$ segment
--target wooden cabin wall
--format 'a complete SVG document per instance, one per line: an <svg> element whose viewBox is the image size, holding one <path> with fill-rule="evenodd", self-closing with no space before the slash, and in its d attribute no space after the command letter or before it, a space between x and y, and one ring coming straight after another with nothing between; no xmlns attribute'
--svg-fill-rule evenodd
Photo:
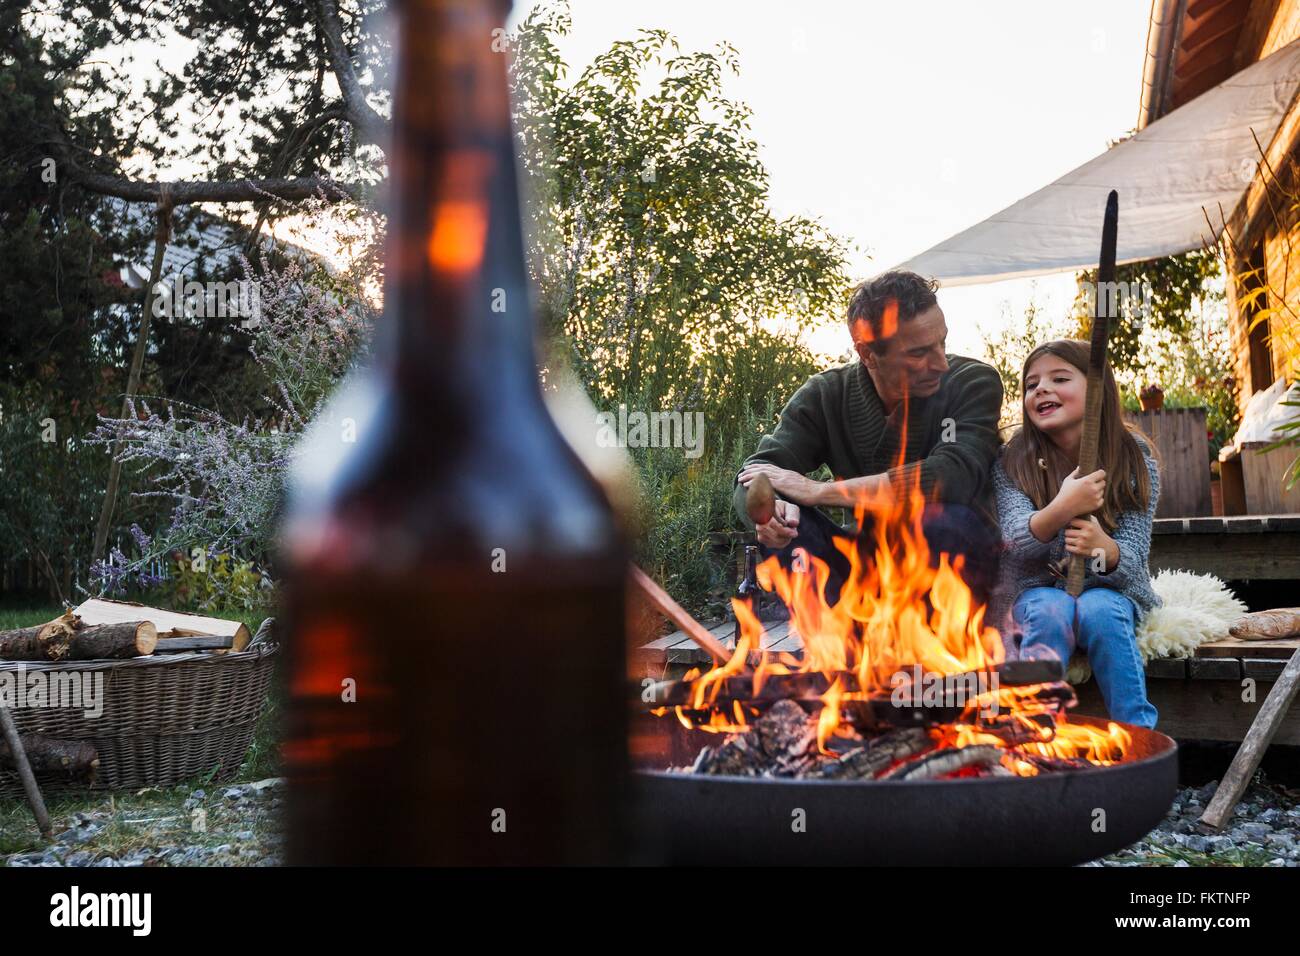
<svg viewBox="0 0 1300 956"><path fill-rule="evenodd" d="M1249 260L1239 264L1228 283L1229 330L1234 356L1234 374L1241 386L1237 400L1242 410L1255 392L1268 386L1285 371L1282 349L1268 347L1263 340L1269 330L1259 328L1253 334L1248 331L1251 316L1244 314L1237 301L1238 281L1252 268L1266 276L1270 287L1269 300L1280 298L1300 315L1300 215L1285 198L1278 196L1275 207L1280 226L1270 225L1264 231L1263 239L1244 252ZM1300 37L1300 0L1254 0L1239 38L1235 59L1237 69L1243 69ZM1283 301L1269 301L1269 307L1281 307ZM1272 218L1274 214L1265 209L1263 215ZM1300 163L1300 157L1294 149L1292 154ZM1279 315L1270 324L1283 321ZM1250 286L1243 284L1241 292Z"/></svg>
<svg viewBox="0 0 1300 956"><path fill-rule="evenodd" d="M1300 36L1300 0L1254 0L1238 43L1237 56L1237 70L1266 57Z"/></svg>

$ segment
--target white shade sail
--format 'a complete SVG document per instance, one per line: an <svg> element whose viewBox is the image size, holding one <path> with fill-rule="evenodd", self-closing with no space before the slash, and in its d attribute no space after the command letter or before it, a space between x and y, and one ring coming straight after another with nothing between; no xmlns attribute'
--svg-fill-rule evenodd
<svg viewBox="0 0 1300 956"><path fill-rule="evenodd" d="M1300 88L1300 43L1299 39L1146 127L1134 136L987 219L951 237L899 266L954 286L1097 267L1102 221L1108 190L1118 189L1120 207L1117 259L1120 264L1185 252L1216 238L1224 217L1230 217L1253 177L1260 157L1254 138L1266 150ZM1216 231L1212 236L1206 212Z"/></svg>

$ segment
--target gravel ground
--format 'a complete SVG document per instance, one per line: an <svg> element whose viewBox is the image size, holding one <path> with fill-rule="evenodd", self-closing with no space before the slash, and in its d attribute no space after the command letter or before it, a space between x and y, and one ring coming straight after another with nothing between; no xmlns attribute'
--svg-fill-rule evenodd
<svg viewBox="0 0 1300 956"><path fill-rule="evenodd" d="M1085 865L1094 866L1216 866L1231 865L1300 867L1300 792L1269 782L1262 773L1257 774L1227 825L1218 833L1203 831L1197 823L1219 783L1214 781L1199 788L1181 788L1165 820L1142 840L1125 850Z"/></svg>
<svg viewBox="0 0 1300 956"><path fill-rule="evenodd" d="M282 864L282 839L279 826L283 787L279 777L259 781L205 789L145 790L124 798L106 796L101 804L62 816L52 812L56 839L49 845L0 857L0 866L276 866ZM35 842L41 843L34 826L30 825Z"/></svg>
<svg viewBox="0 0 1300 956"><path fill-rule="evenodd" d="M200 789L150 790L123 797L106 796L101 803L55 816L56 839L44 846L27 819L34 847L0 856L0 866L277 866L283 862L279 821L284 791L279 777L254 782ZM1268 782L1261 774L1256 777L1223 833L1202 833L1197 822L1218 783L1180 789L1169 814L1157 828L1133 846L1086 866L1300 866L1300 792Z"/></svg>

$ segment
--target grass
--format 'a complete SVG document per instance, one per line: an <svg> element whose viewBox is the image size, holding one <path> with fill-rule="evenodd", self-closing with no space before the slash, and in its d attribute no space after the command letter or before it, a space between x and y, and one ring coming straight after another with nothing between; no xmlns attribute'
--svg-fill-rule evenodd
<svg viewBox="0 0 1300 956"><path fill-rule="evenodd" d="M218 800L208 802L208 833L193 833L190 814L183 804L194 789L205 788L211 797L225 787L256 781L279 775L278 744L283 707L283 690L277 679L273 681L268 700L256 726L252 743L236 776L213 790L211 782L217 768L172 787L110 793L86 791L51 794L45 798L56 834L72 825L74 814L107 812L108 823L92 840L77 848L118 856L138 848L168 844L216 846L230 841L227 823L248 829L248 815L237 816ZM0 866L6 854L35 851L45 847L24 798L0 797ZM24 627L49 621L63 612L58 605L35 602L0 606L0 630ZM254 632L266 613L238 611L215 615L242 621ZM274 829L274 823L268 820L251 826L259 836Z"/></svg>
<svg viewBox="0 0 1300 956"><path fill-rule="evenodd" d="M1175 845L1155 844L1151 853L1131 852L1122 852L1110 858L1130 862L1136 862L1146 866L1176 866L1180 861L1194 867L1263 867L1279 855L1261 846L1234 847L1210 852L1199 852Z"/></svg>
<svg viewBox="0 0 1300 956"><path fill-rule="evenodd" d="M59 605L32 601L30 602L16 602L0 607L0 631L27 627L47 622L59 616L63 610Z"/></svg>

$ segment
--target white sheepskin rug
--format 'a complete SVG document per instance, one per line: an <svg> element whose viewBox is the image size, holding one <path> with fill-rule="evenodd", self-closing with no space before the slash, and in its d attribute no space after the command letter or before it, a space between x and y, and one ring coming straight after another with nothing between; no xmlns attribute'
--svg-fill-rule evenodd
<svg viewBox="0 0 1300 956"><path fill-rule="evenodd" d="M1235 597L1223 582L1215 576L1176 570L1162 570L1152 578L1152 588L1162 601L1162 605L1149 612L1137 627L1137 643L1144 662L1157 658L1184 658L1192 656L1196 647L1203 643L1228 638L1228 628L1248 612L1246 605ZM1082 683L1091 676L1091 669L1085 657L1077 655L1071 659L1066 680L1072 684Z"/></svg>

